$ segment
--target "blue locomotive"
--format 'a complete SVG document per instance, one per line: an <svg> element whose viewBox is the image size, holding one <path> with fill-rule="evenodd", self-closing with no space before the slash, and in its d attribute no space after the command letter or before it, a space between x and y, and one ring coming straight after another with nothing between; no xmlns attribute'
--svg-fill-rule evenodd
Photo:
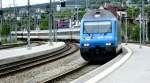
<svg viewBox="0 0 150 83"><path fill-rule="evenodd" d="M91 10L87 12L84 16L81 21L80 32L80 49L81 55L85 60L90 61L100 61L105 59L109 55L105 56L104 54L106 53L110 53L116 55L117 52L122 51L121 46L121 41L120 28L119 23L116 17L110 12L106 10L102 9L94 9L96 10Z"/></svg>

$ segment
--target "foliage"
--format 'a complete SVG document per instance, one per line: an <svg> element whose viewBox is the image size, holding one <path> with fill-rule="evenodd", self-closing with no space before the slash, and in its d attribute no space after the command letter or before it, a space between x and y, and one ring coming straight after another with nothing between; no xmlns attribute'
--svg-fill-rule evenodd
<svg viewBox="0 0 150 83"><path fill-rule="evenodd" d="M40 28L41 30L45 30L48 29L48 16L43 16L41 17Z"/></svg>
<svg viewBox="0 0 150 83"><path fill-rule="evenodd" d="M133 8L129 7L128 10L128 17L132 17L132 14L135 18L136 17L139 15L140 11L140 9L138 8Z"/></svg>
<svg viewBox="0 0 150 83"><path fill-rule="evenodd" d="M137 4L143 3L142 2L142 0L132 0L133 1ZM146 4L148 3L147 0L143 0Z"/></svg>
<svg viewBox="0 0 150 83"><path fill-rule="evenodd" d="M145 7L145 11L148 15L150 19L150 5L149 5Z"/></svg>
<svg viewBox="0 0 150 83"><path fill-rule="evenodd" d="M73 17L73 13L70 9L66 9L63 11L56 12L55 17L59 19L67 19L71 17L72 15Z"/></svg>
<svg viewBox="0 0 150 83"><path fill-rule="evenodd" d="M135 24L133 24L129 23L128 26L128 35L129 33L128 38L131 40L138 41L139 39L139 25Z"/></svg>
<svg viewBox="0 0 150 83"><path fill-rule="evenodd" d="M131 23L128 23L128 27L127 25L128 29L127 27L128 33L128 39L134 41L138 41L139 39L139 25ZM124 23L121 25L122 29L122 36L125 40L124 36L125 38L125 23ZM123 34L124 34L124 35L123 36Z"/></svg>
<svg viewBox="0 0 150 83"><path fill-rule="evenodd" d="M128 25L128 35L129 39L137 41L138 39L139 41L139 25L138 24L130 23ZM137 18L140 13L140 9L138 8L130 8L129 6L128 11L128 16L131 17L132 17L132 12L134 17L135 18ZM150 19L150 5L146 6L145 7L145 13L149 14L148 15L148 20L149 18ZM148 32L150 32L150 20L149 20L148 25ZM136 0L139 1L141 0ZM150 34L149 37L150 39ZM134 11L132 11L132 10L133 10ZM123 25L123 27L124 27L124 26Z"/></svg>
<svg viewBox="0 0 150 83"><path fill-rule="evenodd" d="M84 16L85 12L86 11L80 11L79 13L79 17L80 19Z"/></svg>
<svg viewBox="0 0 150 83"><path fill-rule="evenodd" d="M8 23L4 23L3 26L3 28L1 30L1 35L6 36L10 33L10 27Z"/></svg>

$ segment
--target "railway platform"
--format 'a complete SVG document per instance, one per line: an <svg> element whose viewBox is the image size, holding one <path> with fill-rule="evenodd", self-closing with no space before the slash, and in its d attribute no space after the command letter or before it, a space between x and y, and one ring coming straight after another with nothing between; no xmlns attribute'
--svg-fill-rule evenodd
<svg viewBox="0 0 150 83"><path fill-rule="evenodd" d="M53 42L53 45L51 45L47 43L39 46L34 46L30 48L32 49L27 49L27 47L21 47L17 48L7 49L0 50L0 65L2 65L10 63L19 61L35 57L42 55L51 53L59 50L64 48L65 47L65 43L63 42Z"/></svg>
<svg viewBox="0 0 150 83"><path fill-rule="evenodd" d="M126 45L128 46L123 45L128 49L128 53L126 55L122 56L122 58L116 62L110 63L108 63L107 66L105 65L102 67L98 68L91 72L90 72L83 76L71 82L74 83L149 83L150 81L150 64L149 66L150 60L150 47L144 46L141 47L143 48L139 48L139 45L131 44ZM109 64L109 67L107 67L108 65Z"/></svg>

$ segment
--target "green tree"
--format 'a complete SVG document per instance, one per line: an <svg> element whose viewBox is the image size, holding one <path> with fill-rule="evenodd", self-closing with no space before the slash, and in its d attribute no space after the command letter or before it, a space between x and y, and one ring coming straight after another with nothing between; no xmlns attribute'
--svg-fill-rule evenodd
<svg viewBox="0 0 150 83"><path fill-rule="evenodd" d="M47 30L48 28L48 16L46 15L41 17L40 28L42 30Z"/></svg>
<svg viewBox="0 0 150 83"><path fill-rule="evenodd" d="M140 15L140 9L138 8L133 8L129 7L128 10L128 17L132 17L132 13L135 18L138 17L139 13Z"/></svg>
<svg viewBox="0 0 150 83"><path fill-rule="evenodd" d="M80 11L79 13L79 17L80 19L84 16L85 12L86 11Z"/></svg>
<svg viewBox="0 0 150 83"><path fill-rule="evenodd" d="M130 40L137 41L139 40L139 25L130 23L128 25L128 33L129 35L128 36Z"/></svg>
<svg viewBox="0 0 150 83"><path fill-rule="evenodd" d="M132 0L137 4L143 3L142 2L142 0ZM143 0L147 5L148 1L146 0Z"/></svg>
<svg viewBox="0 0 150 83"><path fill-rule="evenodd" d="M4 23L3 26L2 31L1 29L1 33L4 37L5 36L9 35L10 31L10 25L9 27L8 23Z"/></svg>
<svg viewBox="0 0 150 83"><path fill-rule="evenodd" d="M73 13L71 9L66 9L62 11L60 11L55 13L56 18L59 19L67 19L71 17L72 15L73 17Z"/></svg>

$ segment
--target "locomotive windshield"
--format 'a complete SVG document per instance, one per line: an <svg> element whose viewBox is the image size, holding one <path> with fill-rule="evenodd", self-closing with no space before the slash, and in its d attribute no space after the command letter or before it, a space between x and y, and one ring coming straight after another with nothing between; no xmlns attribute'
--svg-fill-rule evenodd
<svg viewBox="0 0 150 83"><path fill-rule="evenodd" d="M104 22L85 22L84 25L84 30L83 28L84 32L84 33L93 34L98 34L107 33L111 33L112 32L112 28L110 27L112 27L111 22L107 22L103 21Z"/></svg>

